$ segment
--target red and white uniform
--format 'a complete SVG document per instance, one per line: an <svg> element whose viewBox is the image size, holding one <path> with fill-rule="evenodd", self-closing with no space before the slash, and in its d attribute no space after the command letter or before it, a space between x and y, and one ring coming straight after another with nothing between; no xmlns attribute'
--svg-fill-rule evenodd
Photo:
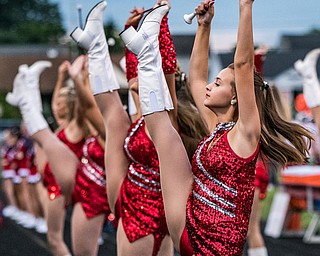
<svg viewBox="0 0 320 256"><path fill-rule="evenodd" d="M1 148L0 152L1 156L2 174L2 177L5 179L12 179L15 177L16 173L13 164L12 164L15 158L15 154L16 154L14 147L10 147L6 145L3 145Z"/></svg>
<svg viewBox="0 0 320 256"><path fill-rule="evenodd" d="M143 117L132 124L125 142L124 148L130 163L128 172L123 182L118 200L116 206L116 218L119 219L121 217L124 230L129 241L133 242L152 233L155 236L154 255L158 252L163 239L168 233L165 216L163 201L161 192L159 162L154 144L145 132L145 123Z"/></svg>
<svg viewBox="0 0 320 256"><path fill-rule="evenodd" d="M242 255L244 245L246 240L249 221L254 194L254 181L256 160L259 152L259 145L253 155L247 158L239 157L231 148L228 142L227 137L228 131L233 127L233 123L218 124L216 130L201 141L194 155L192 162L192 166L194 177L193 187L187 202L186 221L186 231L182 234L180 248L182 256L191 255L224 255ZM212 141L214 143L210 149L209 147Z"/></svg>
<svg viewBox="0 0 320 256"><path fill-rule="evenodd" d="M28 178L27 177L28 183L32 184L36 184L37 183L41 180L41 176L37 169L37 167L35 163L35 153L33 144L31 142L31 145L29 146L27 151L26 154L29 164L29 168L30 172Z"/></svg>
<svg viewBox="0 0 320 256"><path fill-rule="evenodd" d="M92 218L100 214L105 214L106 219L111 212L108 202L106 190L106 174L104 160L104 149L98 141L97 137L90 137L87 138L83 147L83 152L76 176L75 188L73 194L73 204L80 203L82 206L87 218Z"/></svg>
<svg viewBox="0 0 320 256"><path fill-rule="evenodd" d="M16 159L18 166L17 171L17 175L22 178L28 177L28 176L30 172L29 166L30 168L30 163L28 158L27 155L28 147L30 146L31 140L21 136L18 140L15 146L16 148L17 153L16 155Z"/></svg>

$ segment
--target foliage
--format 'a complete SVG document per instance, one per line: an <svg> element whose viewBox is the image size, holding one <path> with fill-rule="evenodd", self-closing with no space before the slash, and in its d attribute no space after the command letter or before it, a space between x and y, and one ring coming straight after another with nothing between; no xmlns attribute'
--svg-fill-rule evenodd
<svg viewBox="0 0 320 256"><path fill-rule="evenodd" d="M21 117L19 109L8 104L5 100L5 93L1 92L0 93L0 107L1 109L0 114L0 118L9 119L21 119Z"/></svg>
<svg viewBox="0 0 320 256"><path fill-rule="evenodd" d="M314 28L310 30L307 34L308 36L308 34L311 35L320 35L320 28Z"/></svg>
<svg viewBox="0 0 320 256"><path fill-rule="evenodd" d="M112 53L123 53L124 51L124 47L121 39L119 35L119 31L117 30L116 26L113 21L109 21L108 23L104 25L105 34L109 45L109 51ZM110 43L113 37L114 41L114 45L111 45Z"/></svg>
<svg viewBox="0 0 320 256"><path fill-rule="evenodd" d="M43 43L53 43L58 42L59 37L65 33L62 23L61 15L59 12L58 5L50 3L46 0L17 0L13 1L5 0L0 0L0 43L4 43L8 44L15 43L19 44L22 43L34 43L38 44Z"/></svg>

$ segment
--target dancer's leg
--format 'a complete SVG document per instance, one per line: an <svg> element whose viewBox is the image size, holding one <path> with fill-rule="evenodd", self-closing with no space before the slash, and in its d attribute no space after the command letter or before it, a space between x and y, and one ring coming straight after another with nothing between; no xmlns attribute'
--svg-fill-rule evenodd
<svg viewBox="0 0 320 256"><path fill-rule="evenodd" d="M261 201L259 197L260 195L260 188L256 187L255 190L254 199L251 212L249 225L247 237L248 237L248 241L249 247L248 252L249 256L261 255L262 256L268 256L267 251L263 237L261 233L260 225L261 217ZM259 251L259 254L255 254L255 251Z"/></svg>
<svg viewBox="0 0 320 256"><path fill-rule="evenodd" d="M39 97L35 97L35 95L40 95L39 84L39 78L41 73L49 64L46 62L38 61L30 67L25 67L19 71L15 78L13 91L7 95L6 100L12 105L18 106L20 110L28 132L32 139L40 145L44 151L48 159L48 161L58 182L61 187L63 193L68 197L70 197L73 190L73 186L75 173L78 162L77 158L69 148L56 137L48 127L48 125L41 112L42 107Z"/></svg>
<svg viewBox="0 0 320 256"><path fill-rule="evenodd" d="M153 250L153 246L149 246L154 244L154 236L151 234L142 238L139 239L131 243L130 242L127 237L124 231L121 218L120 218L117 230L117 251L119 256L136 256L134 255L148 256L152 255Z"/></svg>
<svg viewBox="0 0 320 256"><path fill-rule="evenodd" d="M118 197L121 185L128 169L128 162L123 149L124 141L130 125L129 117L123 107L118 93L119 85L116 79L105 36L103 26L103 13L108 3L104 1L96 5L89 13L85 27L83 31L78 28L72 32L71 37L83 48L88 51L89 76L90 80L90 86L103 117L106 129L106 139L105 148L106 156L105 158L107 174L107 190L109 203L112 211L114 212L114 207Z"/></svg>
<svg viewBox="0 0 320 256"><path fill-rule="evenodd" d="M179 248L180 238L185 225L186 207L187 198L191 190L191 185L193 180L192 175L191 168L185 148L179 135L172 125L168 114L165 110L172 109L172 104L168 96L168 89L164 79L161 67L161 60L157 40L157 36L159 31L160 21L167 11L166 6L155 8L145 19L138 33L132 27L123 32L121 36L127 48L137 55L139 63L139 68L138 72L139 84L140 105L149 131L158 152L160 163L160 176L163 196L166 215L169 231L176 248ZM143 40L147 37L148 41Z"/></svg>
<svg viewBox="0 0 320 256"><path fill-rule="evenodd" d="M51 201L49 201L47 207L48 207L47 222L48 227L47 236L48 243L51 251L53 255L57 255L57 256L61 255L65 256L66 255L71 255L69 250L64 240L64 228L66 212L65 205L65 196L60 196Z"/></svg>
<svg viewBox="0 0 320 256"><path fill-rule="evenodd" d="M105 219L105 215L101 214L89 219L87 218L83 209L80 203L78 203L74 206L73 210L71 227L72 237L72 244L73 252L75 256L94 256L98 254L98 240L101 234L103 226ZM88 238L90 240L88 243Z"/></svg>

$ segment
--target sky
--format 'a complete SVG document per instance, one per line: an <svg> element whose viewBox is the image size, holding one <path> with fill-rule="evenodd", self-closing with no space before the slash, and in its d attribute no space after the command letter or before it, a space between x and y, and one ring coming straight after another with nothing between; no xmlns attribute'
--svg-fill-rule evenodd
<svg viewBox="0 0 320 256"><path fill-rule="evenodd" d="M254 38L256 44L265 44L272 48L278 46L280 41L280 36L284 34L302 34L314 28L320 28L320 0L258 0L254 1L253 14ZM239 0L216 0L215 7L215 16L212 23L212 28L211 35L213 44L212 48L218 51L225 51L234 47L236 40L237 28L239 16L238 5ZM200 2L199 0L171 0L171 9L169 15L169 25L171 34L195 34L197 26L196 20L190 25L184 22L183 18L184 14L191 13ZM58 3L63 19L64 24L68 34L79 24L79 10L81 10L81 16L84 23L89 10L100 0L48 0L53 3ZM112 20L121 32L130 11L135 6L147 9L152 7L156 0L107 0L108 5L105 11L105 22Z"/></svg>

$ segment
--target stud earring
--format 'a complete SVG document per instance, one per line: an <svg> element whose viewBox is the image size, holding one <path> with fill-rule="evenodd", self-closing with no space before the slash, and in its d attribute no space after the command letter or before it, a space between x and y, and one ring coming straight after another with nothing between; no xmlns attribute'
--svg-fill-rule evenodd
<svg viewBox="0 0 320 256"><path fill-rule="evenodd" d="M237 101L234 99L231 100L231 105L235 105Z"/></svg>

